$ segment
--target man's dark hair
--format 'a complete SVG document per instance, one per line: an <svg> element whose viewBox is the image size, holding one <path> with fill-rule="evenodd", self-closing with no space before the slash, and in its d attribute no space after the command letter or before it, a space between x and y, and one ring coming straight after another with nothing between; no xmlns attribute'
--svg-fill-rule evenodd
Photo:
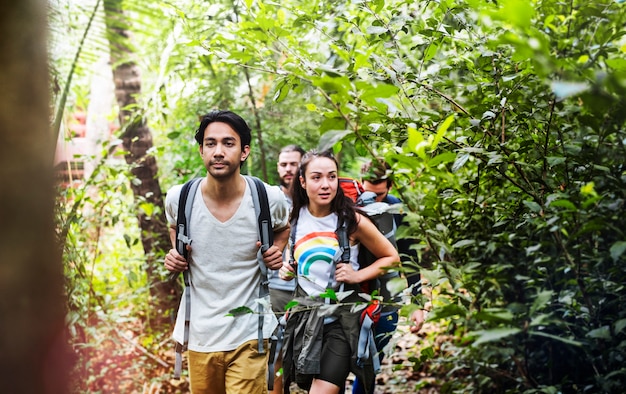
<svg viewBox="0 0 626 394"><path fill-rule="evenodd" d="M283 153L292 152L299 152L301 157L305 155L305 152L303 148L302 149L299 145L293 144L291 144L284 147L279 151L279 155Z"/></svg>
<svg viewBox="0 0 626 394"><path fill-rule="evenodd" d="M388 188L392 186L392 181L390 177L391 168L389 164L383 161L376 160L365 165L362 171L362 181L367 181L373 184L378 184L386 182Z"/></svg>
<svg viewBox="0 0 626 394"><path fill-rule="evenodd" d="M242 150L247 145L249 146L251 142L251 131L247 123L243 118L231 111L223 110L214 110L202 117L199 127L195 134L195 139L199 145L202 145L204 136L204 131L210 123L219 122L228 124L240 137Z"/></svg>

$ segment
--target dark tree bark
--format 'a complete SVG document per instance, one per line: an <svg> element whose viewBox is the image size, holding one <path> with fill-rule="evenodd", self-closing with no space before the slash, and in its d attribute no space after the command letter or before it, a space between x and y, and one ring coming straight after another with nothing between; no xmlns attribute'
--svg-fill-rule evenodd
<svg viewBox="0 0 626 394"><path fill-rule="evenodd" d="M68 375L71 367L64 320L65 316L61 252L55 238L54 215L54 183L53 158L55 142L50 127L47 55L45 36L47 2L43 0L20 0L0 3L0 107L0 123L2 139L0 146L0 219L4 225L0 242L0 391L8 393L68 393Z"/></svg>
<svg viewBox="0 0 626 394"><path fill-rule="evenodd" d="M147 152L153 147L152 134L145 121L137 98L141 92L141 78L139 68L132 59L133 52L129 43L128 23L122 10L121 0L105 0L106 22L110 45L116 98L120 109L119 119L122 130L121 138L126 152L125 160L133 166L132 173L135 177L130 184L137 202L149 202L158 208L150 215L140 211L137 215L141 231L142 244L147 260L146 269L153 299L153 303L156 307L154 318L156 323L169 323L171 314L178 302L178 286L161 278L158 268L162 261L163 252L171 248L163 206L163 198L158 178L158 169L155 157Z"/></svg>

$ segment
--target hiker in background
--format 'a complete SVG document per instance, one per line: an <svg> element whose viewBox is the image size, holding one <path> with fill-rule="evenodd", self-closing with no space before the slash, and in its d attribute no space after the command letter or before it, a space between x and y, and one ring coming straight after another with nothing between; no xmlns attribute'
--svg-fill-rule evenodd
<svg viewBox="0 0 626 394"><path fill-rule="evenodd" d="M277 170L280 181L280 188L284 193L290 205L292 201L291 192L290 188L293 180L297 179L299 163L305 152L300 146L293 144L282 148L279 153L277 165ZM269 287L272 309L279 320L285 313L285 306L294 298L293 293L295 289L295 282L281 279L278 270L271 270L269 273ZM280 373L276 373L272 392L277 394L282 392L282 377ZM275 371L279 372L282 365L282 358L280 353L276 355ZM288 259L288 255L289 249L287 248L284 254L284 259Z"/></svg>
<svg viewBox="0 0 626 394"><path fill-rule="evenodd" d="M280 187L291 205L292 199L290 188L293 180L297 178L299 165L302 157L305 153L304 149L293 143L292 145L288 145L282 148L279 153L277 165L277 170L279 177Z"/></svg>
<svg viewBox="0 0 626 394"><path fill-rule="evenodd" d="M288 145L281 149L278 158L277 169L280 180L280 186L290 206L292 202L292 198L290 188L293 180L297 178L299 164L301 159L305 152L302 148L297 145ZM279 318L286 312L284 308L293 298L293 292L295 288L295 282L282 280L279 276L278 270L271 270L269 278L269 284L272 308ZM285 255L287 258L289 250L285 249Z"/></svg>
<svg viewBox="0 0 626 394"><path fill-rule="evenodd" d="M374 164L370 162L363 166L362 171L362 184L365 191L376 193L376 202L383 202L391 205L401 203L403 201L389 193L392 186L391 176L391 170L387 162L383 165L378 162ZM381 364L384 357L384 348L389 342L397 327L398 321L398 309L393 307L386 307L383 310L378 321L374 326L374 337L379 357ZM414 242L409 239L396 239L399 254L403 257L416 258L416 252L409 247ZM412 313L409 319L411 323L410 331L417 333L421 328L424 321L424 310L418 309ZM352 394L359 394L374 393L375 379L371 384L371 390L365 391L362 381L358 377L353 381ZM412 294L415 296L421 292L420 279L419 273L407 277L408 286L412 286ZM397 228L402 224L403 216L400 214L394 214L394 220Z"/></svg>
<svg viewBox="0 0 626 394"><path fill-rule="evenodd" d="M251 132L245 120L231 111L213 111L203 117L195 136L207 174L200 183L193 201L193 209L189 220L190 236L194 243L188 247L190 257L187 261L174 247L165 256L165 268L173 273L189 270L190 284L185 290L191 293L191 315L189 329L188 358L191 393L266 393L268 352L260 353L258 346L259 314L246 313L235 316L229 315L231 310L242 306L257 311L261 275L257 254L260 246L255 208L251 191L240 170L250 152ZM268 268L275 269L282 265L282 251L288 240L288 219L289 205L278 187L265 185L268 198L275 243L263 253L263 260ZM166 198L166 212L173 246L176 242L176 223L181 185L170 188ZM263 315L262 336L267 350L267 341L277 325L276 317L270 312L268 300ZM185 319L185 303L181 301L173 336L176 341L183 343Z"/></svg>
<svg viewBox="0 0 626 394"><path fill-rule="evenodd" d="M288 315L283 354L284 384L286 388L292 380L311 393L337 393L344 387L348 374L352 372L368 383L373 381L375 375L373 358L376 354L370 353L361 359L357 353L362 310L352 311L355 302L367 304L366 300L357 295L360 291L359 283L368 281L382 275L385 267L391 267L400 260L394 247L367 217L358 212L353 204L343 193L338 181L338 164L332 153L311 151L302 158L298 178L293 183L293 203L291 217L292 258L289 263L285 262L280 271L281 278L297 280L296 296L300 304L290 309ZM378 258L370 266L359 269L358 262L359 242ZM349 240L350 259L344 262L338 236L339 227L343 222L347 227L346 236ZM336 293L353 291L349 296L338 303L320 295L328 292L330 288ZM331 302L336 303L332 309L319 308Z"/></svg>

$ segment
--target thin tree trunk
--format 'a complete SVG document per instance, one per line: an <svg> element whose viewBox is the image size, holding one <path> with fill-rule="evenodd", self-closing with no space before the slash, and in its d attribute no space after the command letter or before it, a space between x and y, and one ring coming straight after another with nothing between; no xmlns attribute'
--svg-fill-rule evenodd
<svg viewBox="0 0 626 394"><path fill-rule="evenodd" d="M145 202L153 204L155 208L151 214L141 211L137 214L141 231L142 244L147 260L146 270L151 287L151 293L156 310L157 324L168 322L170 314L178 303L178 286L160 277L158 268L162 261L163 252L171 248L163 206L163 198L158 178L158 169L155 157L147 152L153 147L151 131L147 126L137 99L141 92L141 78L139 68L132 59L133 54L129 44L128 24L121 7L121 0L105 0L106 21L111 51L111 60L113 64L113 75L115 87L115 95L120 109L119 116L120 125L123 129L121 136L126 153L125 158L128 164L133 164L132 173L135 177L131 181L131 186L137 203Z"/></svg>
<svg viewBox="0 0 626 394"><path fill-rule="evenodd" d="M2 90L0 109L1 140L0 147L0 217L4 230L0 239L0 391L8 393L68 393L68 374L71 367L66 334L61 252L55 238L54 215L54 182L53 159L55 141L50 127L48 74L45 36L47 3L42 0L3 1L0 6L0 86Z"/></svg>

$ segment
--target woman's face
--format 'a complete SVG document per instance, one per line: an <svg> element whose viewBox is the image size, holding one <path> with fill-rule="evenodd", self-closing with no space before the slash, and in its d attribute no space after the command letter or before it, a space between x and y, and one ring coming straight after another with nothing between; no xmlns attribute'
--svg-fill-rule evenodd
<svg viewBox="0 0 626 394"><path fill-rule="evenodd" d="M310 206L313 208L326 206L330 206L337 193L338 183L338 170L335 163L332 159L324 157L316 157L309 162L304 177L300 176L300 181L308 196Z"/></svg>

